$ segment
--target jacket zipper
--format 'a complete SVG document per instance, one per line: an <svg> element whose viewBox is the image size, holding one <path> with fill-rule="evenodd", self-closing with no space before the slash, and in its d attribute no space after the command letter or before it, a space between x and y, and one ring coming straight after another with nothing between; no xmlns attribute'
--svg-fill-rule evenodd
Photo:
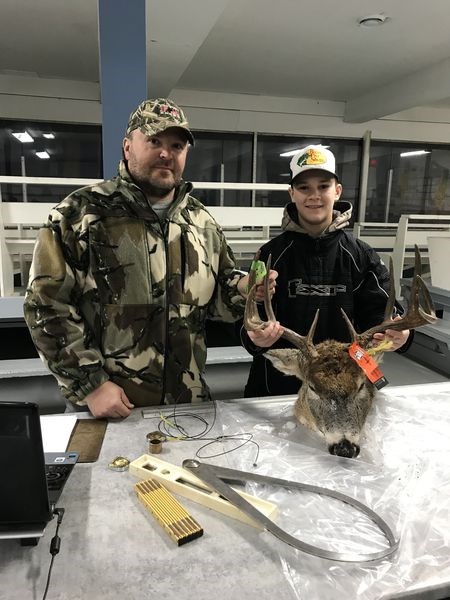
<svg viewBox="0 0 450 600"><path fill-rule="evenodd" d="M165 260L165 304L164 308L165 312L165 331L164 354L164 364L162 376L162 388L160 401L160 405L164 404L166 393L166 366L168 351L167 352L168 338L168 329L169 311L167 299L168 279L169 262L168 259L168 245L167 241L168 237L168 231L165 233L164 222L163 224L156 213L155 214L164 242ZM150 263L149 265L149 271L150 269Z"/></svg>
<svg viewBox="0 0 450 600"><path fill-rule="evenodd" d="M168 294L168 273L169 269L168 250L168 234L169 222L167 222L167 228L166 232L163 225L161 223L161 231L163 235L165 254L165 331L164 354L164 358L162 394L160 404L165 404L166 390L166 376L167 370L168 348L168 341L169 337L168 332L169 317Z"/></svg>
<svg viewBox="0 0 450 600"><path fill-rule="evenodd" d="M187 266L187 246L186 233L182 228L181 232L180 257L180 268L181 288L184 295L185 292L185 285Z"/></svg>

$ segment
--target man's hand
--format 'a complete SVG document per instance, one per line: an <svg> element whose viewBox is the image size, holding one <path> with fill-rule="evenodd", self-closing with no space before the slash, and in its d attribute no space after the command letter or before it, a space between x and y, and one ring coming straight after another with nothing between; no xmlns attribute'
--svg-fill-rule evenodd
<svg viewBox="0 0 450 600"><path fill-rule="evenodd" d="M410 334L410 330L404 330L398 331L390 329L386 329L384 333L383 332L374 334L372 339L376 340L380 343L383 341L388 341L392 342L392 346L386 351L394 351L398 349L406 343ZM396 316L394 321L401 320L401 316Z"/></svg>
<svg viewBox="0 0 450 600"><path fill-rule="evenodd" d="M246 276L242 277L238 283L237 287L239 292L245 299L248 295L249 275L247 274ZM269 270L269 291L270 297L274 294L276 286L276 279L278 276L278 272L274 270ZM255 295L255 300L258 302L262 302L264 298L264 287L261 283L257 285Z"/></svg>
<svg viewBox="0 0 450 600"><path fill-rule="evenodd" d="M106 417L123 418L128 416L134 406L128 399L122 388L110 381L107 381L94 390L94 391L87 395L85 399L90 411L94 417Z"/></svg>
<svg viewBox="0 0 450 600"><path fill-rule="evenodd" d="M270 347L283 335L284 329L279 322L269 322L267 326L264 329L255 331L247 331L248 336L255 345L263 348Z"/></svg>

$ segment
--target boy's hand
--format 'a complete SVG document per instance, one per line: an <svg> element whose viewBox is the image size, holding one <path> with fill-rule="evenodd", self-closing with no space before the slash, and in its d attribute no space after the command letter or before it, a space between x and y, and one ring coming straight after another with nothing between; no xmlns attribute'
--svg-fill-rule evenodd
<svg viewBox="0 0 450 600"><path fill-rule="evenodd" d="M269 322L265 328L261 330L251 331L246 331L250 339L256 346L265 348L270 347L283 335L284 329L279 322Z"/></svg>
<svg viewBox="0 0 450 600"><path fill-rule="evenodd" d="M249 275L247 274L246 276L242 277L238 283L237 287L239 292L245 299L248 295ZM269 293L271 298L274 293L276 286L276 279L278 276L278 272L274 270L270 270L269 275ZM257 302L263 301L264 297L264 287L261 282L256 286L255 298Z"/></svg>
<svg viewBox="0 0 450 600"><path fill-rule="evenodd" d="M398 331L387 328L385 332L377 333L373 334L373 339L380 343L383 341L388 341L392 342L392 346L387 351L394 351L398 349L405 344L408 339L410 333L410 329ZM398 316L393 320L400 320L402 317Z"/></svg>

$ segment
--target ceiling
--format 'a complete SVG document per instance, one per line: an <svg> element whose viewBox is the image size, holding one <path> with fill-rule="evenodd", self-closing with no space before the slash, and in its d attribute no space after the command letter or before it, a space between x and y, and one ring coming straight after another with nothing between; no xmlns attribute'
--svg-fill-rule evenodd
<svg viewBox="0 0 450 600"><path fill-rule="evenodd" d="M346 103L345 121L359 122L419 106L450 107L450 36L447 29L450 19L450 0L321 0L314 2L298 0L166 0L159 2L147 0L147 56L149 96L168 95L173 89L337 101ZM0 0L0 75L21 75L92 82L99 82L97 0ZM381 27L363 28L358 25L358 18L379 13L389 17Z"/></svg>

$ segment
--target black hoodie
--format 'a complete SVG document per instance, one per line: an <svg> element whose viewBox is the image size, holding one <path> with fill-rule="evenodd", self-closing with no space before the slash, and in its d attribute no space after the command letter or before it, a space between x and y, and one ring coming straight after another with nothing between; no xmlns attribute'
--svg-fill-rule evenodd
<svg viewBox="0 0 450 600"><path fill-rule="evenodd" d="M389 273L377 254L369 245L343 230L351 217L352 205L348 202L336 202L331 225L318 237L312 237L299 225L295 203L289 203L285 208L282 224L284 232L261 247L260 260L266 262L270 253L272 257L272 269L278 271L277 286L272 302L276 318L282 325L306 336L318 308L320 312L314 338L315 344L330 338L346 343L350 341L349 331L339 309L343 308L359 333L383 321L389 289ZM269 348L257 348L249 338L246 331L241 329L242 344L254 357L245 391L245 397L292 394L296 394L301 384L296 377L282 375L263 355ZM282 338L272 348L292 347L290 343ZM403 308L397 302L396 307L399 314L403 314ZM261 318L266 319L263 307L260 307Z"/></svg>

